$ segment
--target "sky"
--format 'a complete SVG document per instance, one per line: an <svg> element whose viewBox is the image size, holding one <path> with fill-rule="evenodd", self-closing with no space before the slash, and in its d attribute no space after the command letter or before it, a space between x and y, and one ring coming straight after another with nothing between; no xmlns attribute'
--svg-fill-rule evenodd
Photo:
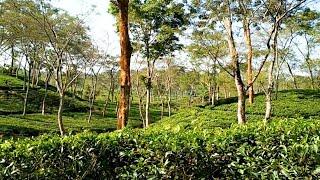
<svg viewBox="0 0 320 180"><path fill-rule="evenodd" d="M54 7L58 7L67 11L72 15L77 16L81 19L85 21L86 25L91 29L89 33L94 41L99 47L102 50L106 51L111 54L115 55L119 54L120 48L118 35L115 30L116 30L115 23L115 19L112 15L108 13L108 9L110 1L108 0L52 0L51 3Z"/></svg>

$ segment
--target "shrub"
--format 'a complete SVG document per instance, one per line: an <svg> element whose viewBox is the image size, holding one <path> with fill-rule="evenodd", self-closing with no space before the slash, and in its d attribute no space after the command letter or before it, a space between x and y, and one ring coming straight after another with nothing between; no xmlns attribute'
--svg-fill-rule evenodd
<svg viewBox="0 0 320 180"><path fill-rule="evenodd" d="M78 178L95 179L99 178L116 179L199 179L203 178L207 179L218 178L236 179L295 178L301 177L310 178L318 178L320 171L320 156L318 152L320 144L319 132L320 122L316 120L310 121L299 119L290 119L286 120L276 120L268 125L258 122L242 126L234 125L226 130L215 130L211 132L199 130L182 130L170 131L158 126L154 126L147 130L127 130L104 134L82 133L77 135L64 137L46 135L33 139L23 139L18 141L8 140L0 142L0 178L7 179L74 179Z"/></svg>

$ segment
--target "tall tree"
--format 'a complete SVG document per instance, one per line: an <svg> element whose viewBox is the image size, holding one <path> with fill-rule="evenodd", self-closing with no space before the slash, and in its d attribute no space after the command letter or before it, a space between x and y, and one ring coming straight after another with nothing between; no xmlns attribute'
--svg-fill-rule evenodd
<svg viewBox="0 0 320 180"><path fill-rule="evenodd" d="M302 4L306 2L306 0L302 0L297 2L293 1L290 1L284 0L282 1L269 1L264 3L264 8L266 12L266 14L270 17L271 21L272 27L271 35L273 44L272 45L273 58L270 63L268 69L268 83L266 92L266 104L265 121L269 121L271 117L272 109L272 93L274 86L274 68L275 64L278 60L279 55L278 48L278 39L279 31L284 20L285 19L291 16Z"/></svg>
<svg viewBox="0 0 320 180"><path fill-rule="evenodd" d="M150 113L149 113L151 97L152 81L154 76L155 64L158 59L164 57L164 56L181 48L181 46L178 42L178 35L186 23L187 23L184 10L184 5L173 0L160 0L156 1L150 0L145 1L139 0L133 0L130 4L131 11L130 13L131 17L130 26L134 39L133 40L135 45L141 48L140 52L147 63L147 73L145 77L146 95L145 124L147 128L150 123Z"/></svg>
<svg viewBox="0 0 320 180"><path fill-rule="evenodd" d="M131 80L130 73L130 62L132 51L129 35L128 21L129 5L129 0L118 0L116 1L112 1L113 5L116 6L119 14L118 17L118 23L120 42L121 51L120 60L120 88L119 105L117 117L117 129L123 129L127 124L129 115L130 97Z"/></svg>

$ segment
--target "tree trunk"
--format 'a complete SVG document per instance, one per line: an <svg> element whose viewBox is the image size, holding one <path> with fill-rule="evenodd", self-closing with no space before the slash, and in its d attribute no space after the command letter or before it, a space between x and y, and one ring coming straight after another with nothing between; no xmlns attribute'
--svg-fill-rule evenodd
<svg viewBox="0 0 320 180"><path fill-rule="evenodd" d="M211 98L211 105L214 106L215 106L216 98L216 91L214 86Z"/></svg>
<svg viewBox="0 0 320 180"><path fill-rule="evenodd" d="M45 92L44 97L42 103L42 115L45 115L45 111L46 103L47 93L49 92L47 92L49 81L51 76L51 72L48 72L46 79L45 86Z"/></svg>
<svg viewBox="0 0 320 180"><path fill-rule="evenodd" d="M85 98L82 96L84 96L84 92L87 75L85 71L84 73L84 78L81 91L81 99Z"/></svg>
<svg viewBox="0 0 320 180"><path fill-rule="evenodd" d="M279 99L278 98L279 85L280 81L279 83L280 71L280 67L278 67L276 76L275 77L275 100Z"/></svg>
<svg viewBox="0 0 320 180"><path fill-rule="evenodd" d="M251 37L250 25L248 21L247 17L244 17L243 21L244 33L245 40L247 48L247 78L248 84L251 84L253 79L252 70L252 64L253 50L252 46ZM251 104L253 104L254 100L254 90L253 85L251 85L248 90L248 93L249 97L248 97L250 105Z"/></svg>
<svg viewBox="0 0 320 180"><path fill-rule="evenodd" d="M110 99L110 90L107 97L105 100L105 101L102 114L103 116L104 117L105 117L107 108L108 107L108 103Z"/></svg>
<svg viewBox="0 0 320 180"><path fill-rule="evenodd" d="M72 94L73 98L75 98L77 94L77 86L78 88L77 84L77 80L75 80L73 84Z"/></svg>
<svg viewBox="0 0 320 180"><path fill-rule="evenodd" d="M242 82L241 78L236 76L235 80L238 96L238 103L237 114L238 124L244 124L246 123L245 108L245 93L244 86Z"/></svg>
<svg viewBox="0 0 320 180"><path fill-rule="evenodd" d="M120 45L121 49L120 64L120 92L119 105L119 109L117 117L117 129L121 129L125 127L127 125L129 113L130 87L131 89L130 70L130 60L132 51L129 37L128 26L128 6L129 0L118 0L119 14L119 19L120 19L119 23Z"/></svg>
<svg viewBox="0 0 320 180"><path fill-rule="evenodd" d="M224 98L226 99L228 96L227 90L225 85L224 87L223 85L224 89Z"/></svg>
<svg viewBox="0 0 320 180"><path fill-rule="evenodd" d="M119 102L117 100L115 108L115 112L116 116L118 116L119 110Z"/></svg>
<svg viewBox="0 0 320 180"><path fill-rule="evenodd" d="M25 63L24 68L24 79L23 90L26 90L27 82L27 72L26 67L27 69L27 63Z"/></svg>
<svg viewBox="0 0 320 180"><path fill-rule="evenodd" d="M216 101L219 101L219 93L220 89L218 85L216 95Z"/></svg>
<svg viewBox="0 0 320 180"><path fill-rule="evenodd" d="M107 98L106 98L102 114L103 114L103 118L105 116L108 104L110 100L110 95L112 99L111 100L112 104L113 103L114 95L114 83L113 72L114 71L110 70L110 87Z"/></svg>
<svg viewBox="0 0 320 180"><path fill-rule="evenodd" d="M35 86L36 78L37 74L36 69L37 64L35 61L35 63L31 70L31 78L32 76L31 81L32 88L36 87Z"/></svg>
<svg viewBox="0 0 320 180"><path fill-rule="evenodd" d="M290 74L293 79L294 88L297 89L298 89L298 88L295 76L294 75L289 63L286 61L287 66Z"/></svg>
<svg viewBox="0 0 320 180"><path fill-rule="evenodd" d="M164 111L164 104L163 100L162 95L160 95L161 107L161 119L163 119Z"/></svg>
<svg viewBox="0 0 320 180"><path fill-rule="evenodd" d="M64 128L62 116L64 105L64 94L61 94L60 92L59 97L59 107L57 117L58 125L61 137L62 136L65 134L65 130Z"/></svg>
<svg viewBox="0 0 320 180"><path fill-rule="evenodd" d="M90 100L89 111L88 123L90 123L92 118L92 114L94 103L96 96L96 89L98 78L96 74L95 73L94 78L93 87Z"/></svg>
<svg viewBox="0 0 320 180"><path fill-rule="evenodd" d="M28 75L28 79L25 95L24 100L23 115L24 117L26 115L26 111L27 107L28 98L30 86L30 77L31 75L30 68L29 66Z"/></svg>
<svg viewBox="0 0 320 180"><path fill-rule="evenodd" d="M265 118L265 122L269 121L271 119L272 107L272 93L274 84L273 79L273 73L275 62L277 61L278 57L277 39L278 33L278 24L277 24L275 29L273 41L274 42L272 47L273 49L273 59L270 64L268 71L268 85L266 95L266 109Z"/></svg>
<svg viewBox="0 0 320 180"><path fill-rule="evenodd" d="M111 70L110 79L111 80L110 85L111 98L111 102L114 102L114 95L115 89L114 76L112 71Z"/></svg>
<svg viewBox="0 0 320 180"><path fill-rule="evenodd" d="M11 62L10 75L14 75L14 65L15 57L14 50L14 46L12 43L11 48Z"/></svg>
<svg viewBox="0 0 320 180"><path fill-rule="evenodd" d="M150 122L149 110L150 108L151 92L151 86L150 88L149 83L151 83L151 79L149 77L148 79L147 92L146 97L146 101L145 116L145 120L146 128L149 126Z"/></svg>
<svg viewBox="0 0 320 180"><path fill-rule="evenodd" d="M39 82L39 79L41 79L41 74L42 76L41 71L41 65L40 63L37 70L37 74L35 86L37 87Z"/></svg>
<svg viewBox="0 0 320 180"><path fill-rule="evenodd" d="M171 114L171 87L169 87L168 94L168 100L167 105L168 103L168 115L170 118Z"/></svg>
<svg viewBox="0 0 320 180"><path fill-rule="evenodd" d="M22 61L21 59L17 68L15 76L16 76L17 79L19 77L19 73L21 66L21 62L22 64L21 60Z"/></svg>
<svg viewBox="0 0 320 180"><path fill-rule="evenodd" d="M143 109L144 105L143 104L142 97L139 97L139 111L140 119L142 120L143 124L143 128L147 127L146 126L145 121L143 114Z"/></svg>
<svg viewBox="0 0 320 180"><path fill-rule="evenodd" d="M307 57L306 60L309 73L311 82L311 88L314 89L315 89L315 86L313 73L310 62L309 61L309 57Z"/></svg>
<svg viewBox="0 0 320 180"><path fill-rule="evenodd" d="M189 94L189 98L188 105L190 107L192 103L192 89ZM203 99L204 101L204 98Z"/></svg>
<svg viewBox="0 0 320 180"><path fill-rule="evenodd" d="M26 114L27 105L29 92L30 86L31 70L33 66L33 63L32 62L28 60L28 56L26 54L26 61L27 61L29 65L28 74L27 85L24 99L23 114L24 117ZM26 65L25 67L25 76L26 74Z"/></svg>
<svg viewBox="0 0 320 180"><path fill-rule="evenodd" d="M235 45L235 43L233 35L232 27L231 14L230 16L224 19L225 28L226 28L228 36L228 41L229 53L231 57L232 61L233 69L233 74L237 90L238 98L238 105L237 114L238 124L243 124L246 122L245 109L245 91L243 82L241 76L238 54Z"/></svg>
<svg viewBox="0 0 320 180"><path fill-rule="evenodd" d="M305 58L305 59L309 73L311 82L311 85L312 89L315 89L315 86L313 73L310 61L310 47L309 42L307 38L307 36L308 35L304 34L307 45L307 54Z"/></svg>

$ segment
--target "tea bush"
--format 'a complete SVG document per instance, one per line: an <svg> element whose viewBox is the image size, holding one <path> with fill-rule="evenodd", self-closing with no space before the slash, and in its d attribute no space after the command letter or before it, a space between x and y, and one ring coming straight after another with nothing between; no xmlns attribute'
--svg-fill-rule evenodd
<svg viewBox="0 0 320 180"><path fill-rule="evenodd" d="M74 136L62 137L46 135L33 139L25 139L17 141L9 140L1 142L0 149L0 169L1 179L79 179L83 178L88 179L176 179L227 178L240 179L247 178L251 179L292 178L318 178L320 171L320 160L319 149L320 143L319 132L320 120L307 121L302 119L291 119L289 120L278 120L266 125L261 122L251 123L244 126L233 125L228 129L223 130L203 131L201 129L189 131L184 130L168 131L158 126L154 126L147 130L127 130L104 134L82 133Z"/></svg>

